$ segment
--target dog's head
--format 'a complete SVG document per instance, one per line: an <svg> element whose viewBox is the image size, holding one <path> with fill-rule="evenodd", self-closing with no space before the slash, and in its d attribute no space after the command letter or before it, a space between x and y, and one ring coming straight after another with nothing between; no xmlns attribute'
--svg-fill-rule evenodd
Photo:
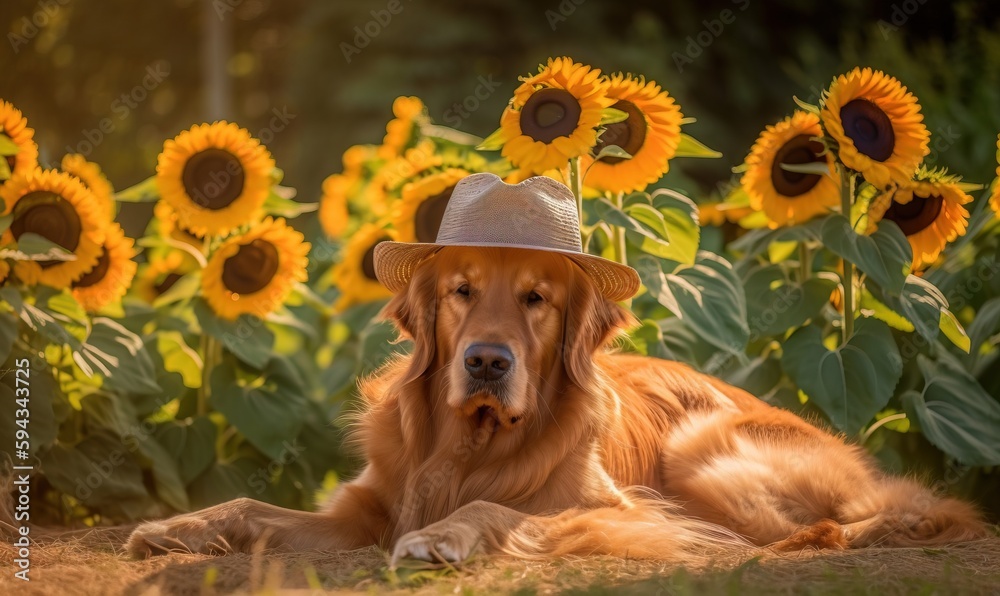
<svg viewBox="0 0 1000 596"><path fill-rule="evenodd" d="M421 263L406 289L398 293L386 308L386 314L415 343L409 376L441 375L442 396L436 397L478 426L494 419L500 428L513 429L536 411L544 391L558 393L568 383L586 390L594 378L593 356L614 334L633 320L630 314L601 295L585 272L569 259L556 253L508 248L465 248L447 247Z"/></svg>

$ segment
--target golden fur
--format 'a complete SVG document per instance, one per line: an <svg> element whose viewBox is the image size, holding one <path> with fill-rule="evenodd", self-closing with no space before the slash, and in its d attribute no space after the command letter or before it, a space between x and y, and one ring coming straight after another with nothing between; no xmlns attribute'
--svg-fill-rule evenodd
<svg viewBox="0 0 1000 596"><path fill-rule="evenodd" d="M984 537L986 528L971 505L938 495L913 480L884 476L865 451L745 392L672 361L608 353L605 347L634 320L625 310L601 297L583 271L558 254L512 249L445 249L421 263L407 289L394 297L384 312L414 344L411 355L394 360L360 387L365 406L358 415L351 440L368 462L358 477L338 489L319 514L292 511L244 499L139 527L129 540L129 549L139 557L174 550L222 553L248 550L256 544L304 549L350 549L376 544L393 551L393 562L405 557L459 561L477 552L540 556L596 553L681 561L692 559L707 544L747 542L782 549L933 545ZM499 382L476 382L467 370L466 349L477 343L504 345L514 358Z"/></svg>

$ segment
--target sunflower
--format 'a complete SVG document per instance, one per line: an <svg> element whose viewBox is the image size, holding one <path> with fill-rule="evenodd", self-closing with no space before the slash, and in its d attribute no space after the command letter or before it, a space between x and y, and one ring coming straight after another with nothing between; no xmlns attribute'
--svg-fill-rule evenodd
<svg viewBox="0 0 1000 596"><path fill-rule="evenodd" d="M604 157L589 167L585 180L588 185L610 192L628 192L644 189L647 185L655 182L669 170L668 160L672 158L680 141L681 112L673 99L654 82L619 74L610 77L607 96L616 102L610 106L629 115L624 121L607 125L593 151L596 156L606 146L617 145L633 157L628 159L617 157Z"/></svg>
<svg viewBox="0 0 1000 596"><path fill-rule="evenodd" d="M437 235L444 213L456 184L470 173L458 168L449 168L442 172L430 175L405 185L402 191L402 199L399 204L395 219L394 226L398 232L398 240L404 242L417 242L432 243L436 241Z"/></svg>
<svg viewBox="0 0 1000 596"><path fill-rule="evenodd" d="M13 221L3 237L4 244L18 240L25 232L39 235L73 254L75 259L67 261L19 261L15 267L18 276L29 285L40 283L57 288L65 288L97 264L107 225L97 201L92 193L76 178L56 170L35 170L17 173L0 188L0 195L5 205L4 215L13 215Z"/></svg>
<svg viewBox="0 0 1000 596"><path fill-rule="evenodd" d="M353 305L391 297L391 292L377 280L374 268L374 250L376 245L383 241L397 240L396 232L373 222L362 226L351 238L344 248L344 258L332 269L332 277L341 294L335 306L339 312Z"/></svg>
<svg viewBox="0 0 1000 596"><path fill-rule="evenodd" d="M72 292L77 301L89 312L95 312L107 305L121 299L129 288L135 275L137 266L133 259L135 255L133 240L125 236L120 226L116 223L112 223L108 227L100 256L96 266L72 284Z"/></svg>
<svg viewBox="0 0 1000 596"><path fill-rule="evenodd" d="M912 269L915 271L934 262L948 243L965 234L968 227L969 214L964 206L974 200L963 189L958 176L950 176L939 171L929 171L922 169L917 172L917 179L895 189L881 194L872 201L868 210L868 233L875 232L880 221L887 220L895 222L907 237L913 253Z"/></svg>
<svg viewBox="0 0 1000 596"><path fill-rule="evenodd" d="M184 227L198 235L223 235L258 218L269 191L274 163L269 152L245 130L233 123L221 122L197 125L165 143L157 164L157 183L161 198L171 206Z"/></svg>
<svg viewBox="0 0 1000 596"><path fill-rule="evenodd" d="M548 64L540 67L538 74L521 78L522 82L501 117L499 139L503 144L502 153L515 167L527 169L535 173L564 167L568 160L586 154L597 142L596 128L600 123L603 109L615 102L606 95L608 83L600 78L600 70L576 63L567 57L549 59Z"/></svg>
<svg viewBox="0 0 1000 596"><path fill-rule="evenodd" d="M850 169L860 172L868 182L879 188L886 188L890 183L903 184L909 181L928 152L929 133L924 124L916 98L894 78L869 68L856 68L849 73L838 77L824 94L820 118L826 132L837 144L840 161Z"/></svg>
<svg viewBox="0 0 1000 596"><path fill-rule="evenodd" d="M840 203L840 187L835 173L832 155L823 153L823 144L813 139L822 135L817 115L797 110L792 116L766 128L757 139L746 161L746 170L740 183L748 194L751 208L764 212L773 223L779 226L803 222L828 211ZM808 163L827 163L830 175L798 173L783 169L780 164L803 164Z"/></svg>
<svg viewBox="0 0 1000 596"><path fill-rule="evenodd" d="M113 187L98 164L87 161L83 155L77 154L66 154L61 161L61 169L65 172L78 178L94 195L103 211L107 221L113 221L116 214L116 206Z"/></svg>
<svg viewBox="0 0 1000 596"><path fill-rule="evenodd" d="M145 302L151 303L158 297L167 291L185 275L197 269L197 265L190 256L178 249L174 249L166 254L152 257L149 262L139 267L132 286L132 292Z"/></svg>
<svg viewBox="0 0 1000 596"><path fill-rule="evenodd" d="M279 308L292 290L294 283L307 280L306 269L310 244L304 241L303 235L287 225L283 219L274 219L267 217L244 234L230 238L211 256L202 276L202 293L208 303L219 317L232 321L243 313L262 318Z"/></svg>
<svg viewBox="0 0 1000 596"><path fill-rule="evenodd" d="M338 238L342 236L350 222L350 216L348 208L348 195L352 187L356 182L352 177L344 174L333 174L325 179L322 186L323 190L318 215L321 226L325 234L330 238Z"/></svg>
<svg viewBox="0 0 1000 596"><path fill-rule="evenodd" d="M154 217L153 221L157 222L158 230L159 234L164 237L168 237L178 241L183 242L201 251L204 246L204 236L198 234L182 225L172 207L163 201L158 201L154 207Z"/></svg>
<svg viewBox="0 0 1000 596"><path fill-rule="evenodd" d="M0 100L0 136L12 142L13 146L9 150L1 152L0 156L5 162L7 172L0 170L0 185L15 174L29 172L37 168L38 149L34 139L34 130L27 126L27 120L23 116L21 112L8 102Z"/></svg>
<svg viewBox="0 0 1000 596"><path fill-rule="evenodd" d="M378 156L384 159L390 159L401 154L405 148L412 142L419 125L419 119L425 108L424 104L419 98L402 96L396 98L393 103L392 110L395 117L387 123L385 136L382 144L377 151Z"/></svg>
<svg viewBox="0 0 1000 596"><path fill-rule="evenodd" d="M353 145L343 152L342 159L343 173L350 175L360 175L367 164L377 159L377 147L370 145Z"/></svg>
<svg viewBox="0 0 1000 596"><path fill-rule="evenodd" d="M998 135L997 146L997 155L998 166L996 170L996 174L998 178L994 181L990 201L990 205L996 214L1000 215L1000 135Z"/></svg>

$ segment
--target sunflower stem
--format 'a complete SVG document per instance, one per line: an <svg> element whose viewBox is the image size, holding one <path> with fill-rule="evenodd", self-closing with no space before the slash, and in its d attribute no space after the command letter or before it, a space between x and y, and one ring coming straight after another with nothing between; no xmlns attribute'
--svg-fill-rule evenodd
<svg viewBox="0 0 1000 596"><path fill-rule="evenodd" d="M854 328L854 270L853 263L844 258L843 263L843 274L844 310L842 330L843 334L842 344L846 344L853 334ZM842 214L849 219L855 191L855 178L853 173L848 173L845 168L841 173L841 204Z"/></svg>
<svg viewBox="0 0 1000 596"><path fill-rule="evenodd" d="M217 350L216 342L214 338L203 331L200 342L201 353L203 362L201 387L199 387L197 397L197 414L203 416L208 414L208 402L211 395L211 387L210 380L212 370L215 364L215 354Z"/></svg>
<svg viewBox="0 0 1000 596"><path fill-rule="evenodd" d="M582 180L580 169L580 157L575 157L570 160L569 165L569 177L570 187L576 200L578 213L579 223L582 229L584 224L583 209Z"/></svg>
<svg viewBox="0 0 1000 596"><path fill-rule="evenodd" d="M811 250L806 241L801 241L798 246L799 252L799 264L800 268L799 275L799 283L802 284L810 278L812 266L812 255Z"/></svg>

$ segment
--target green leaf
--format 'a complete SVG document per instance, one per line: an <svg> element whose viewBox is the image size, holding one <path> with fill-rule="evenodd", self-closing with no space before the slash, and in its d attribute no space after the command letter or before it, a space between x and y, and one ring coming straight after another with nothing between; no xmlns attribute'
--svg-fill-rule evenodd
<svg viewBox="0 0 1000 596"><path fill-rule="evenodd" d="M955 363L943 359L937 362L918 354L918 365L924 377L925 385L922 391L910 390L903 394L902 402L908 416L919 423L920 429L930 442L965 465L978 466L1000 466L1000 404L982 388L978 382Z"/></svg>
<svg viewBox="0 0 1000 596"><path fill-rule="evenodd" d="M602 148L599 153L595 157L595 162L607 157L625 159L631 159L633 156L617 145L609 145Z"/></svg>
<svg viewBox="0 0 1000 596"><path fill-rule="evenodd" d="M840 214L835 214L826 219L822 227L821 234L825 246L839 256L854 264L871 279L892 294L898 294L902 291L909 272L912 255L910 246L904 234L893 222L883 221L876 232L869 236L859 234L853 230L847 218Z"/></svg>
<svg viewBox="0 0 1000 596"><path fill-rule="evenodd" d="M215 444L217 436L217 428L207 416L199 416L182 420L171 420L157 426L154 435L173 461L177 462L180 479L186 485L203 472L214 462L216 457Z"/></svg>
<svg viewBox="0 0 1000 596"><path fill-rule="evenodd" d="M141 338L112 319L99 317L94 319L91 331L82 347L83 358L100 370L105 378L105 386L112 389L139 394L158 394L161 389L155 381L156 373L151 359Z"/></svg>
<svg viewBox="0 0 1000 596"><path fill-rule="evenodd" d="M648 204L637 203L628 207L630 214L623 211L606 199L600 197L594 204L598 217L605 222L625 229L628 242L645 253L678 262L691 262L697 245L697 236L692 237L697 226L693 218L688 215L687 230L683 227L685 223L683 215L672 213L670 223L666 220L667 210L661 211ZM638 218L643 218L641 224Z"/></svg>
<svg viewBox="0 0 1000 596"><path fill-rule="evenodd" d="M680 137L680 141L676 150L674 157L712 158L721 158L723 155L719 152L711 149L687 134L681 133Z"/></svg>
<svg viewBox="0 0 1000 596"><path fill-rule="evenodd" d="M630 336L638 351L643 354L649 356L669 360L676 360L672 352L666 345L663 332L655 320L646 319L642 321L641 326L631 332Z"/></svg>
<svg viewBox="0 0 1000 596"><path fill-rule="evenodd" d="M9 214L0 216L0 234L7 231L10 227L13 221L13 214ZM0 179L4 179L1 176Z"/></svg>
<svg viewBox="0 0 1000 596"><path fill-rule="evenodd" d="M831 176L831 166L825 162L808 162L799 164L781 163L779 165L782 170L795 173L819 175L820 176Z"/></svg>
<svg viewBox="0 0 1000 596"><path fill-rule="evenodd" d="M0 181L4 181L8 180L12 176L12 172L9 165L5 159L0 159Z"/></svg>
<svg viewBox="0 0 1000 596"><path fill-rule="evenodd" d="M233 354L242 361L255 368L262 369L266 366L272 355L272 348L274 344L274 334L261 319L244 314L233 321L228 321L217 316L202 298L194 301L194 312L204 332L216 338Z"/></svg>
<svg viewBox="0 0 1000 596"><path fill-rule="evenodd" d="M982 354L983 345L1000 331L1000 296L989 299L983 303L969 327L968 332L970 339L970 347L969 356L965 359L970 370L975 366Z"/></svg>
<svg viewBox="0 0 1000 596"><path fill-rule="evenodd" d="M627 112L610 107L602 109L601 114L601 118L598 125L605 125L623 122L628 119L629 115Z"/></svg>
<svg viewBox="0 0 1000 596"><path fill-rule="evenodd" d="M117 192L113 198L118 202L133 203L148 202L154 202L159 200L159 192L156 180L156 175L149 178L130 187Z"/></svg>
<svg viewBox="0 0 1000 596"><path fill-rule="evenodd" d="M191 388L197 388L201 386L203 361L199 354L185 342L180 332L176 331L161 331L156 334L156 343L157 349L162 359L164 369L170 372L175 372L181 375L182 380L185 386Z"/></svg>
<svg viewBox="0 0 1000 596"><path fill-rule="evenodd" d="M818 314L829 301L831 294L838 284L837 275L826 272L821 272L810 278L803 284L787 278L781 265L767 265L754 270L745 277L743 285L746 295L750 331L756 336L766 336L782 334L789 329L798 327Z"/></svg>
<svg viewBox="0 0 1000 596"><path fill-rule="evenodd" d="M654 298L699 335L701 339L729 353L742 352L750 337L744 291L741 283L730 263L720 256L707 252L700 252L694 265L684 267L672 274L664 274L658 261L649 257L640 257L635 266L644 284Z"/></svg>
<svg viewBox="0 0 1000 596"><path fill-rule="evenodd" d="M17 251L24 254L27 258L18 260L49 261L71 261L76 260L76 255L62 247L42 236L34 233L26 232L19 237L17 241ZM7 258L17 258L15 255Z"/></svg>
<svg viewBox="0 0 1000 596"><path fill-rule="evenodd" d="M12 314L4 312L0 314L0 362L5 362L10 354L18 334L20 325L18 319Z"/></svg>
<svg viewBox="0 0 1000 596"><path fill-rule="evenodd" d="M798 330L787 339L783 347L782 366L798 387L808 395L809 399L821 408L835 426L849 435L855 435L887 404L902 373L902 360L889 328L884 322L868 318L858 320L855 332L846 345L830 350L824 344L820 327L810 326Z"/></svg>
<svg viewBox="0 0 1000 596"><path fill-rule="evenodd" d="M476 146L476 150L483 151L493 151L501 149L504 144L504 134L502 129L499 128L491 134L478 145Z"/></svg>
<svg viewBox="0 0 1000 596"><path fill-rule="evenodd" d="M68 290L64 290L48 297L45 303L45 309L51 313L62 315L74 322L85 324L88 320L88 315L84 309Z"/></svg>
<svg viewBox="0 0 1000 596"><path fill-rule="evenodd" d="M772 244L779 242L794 241L798 242L807 241L820 241L820 229L826 218L821 218L808 223L775 229L766 228L751 230L730 244L730 248L737 253L742 253L744 258L753 258L767 251Z"/></svg>
<svg viewBox="0 0 1000 596"><path fill-rule="evenodd" d="M8 136L6 134L0 133L0 156L8 157L17 155L20 151L20 147Z"/></svg>
<svg viewBox="0 0 1000 596"><path fill-rule="evenodd" d="M179 470L180 462L171 456L163 446L151 436L145 435L138 442L139 452L148 463L152 473L157 496L172 508L180 512L188 511L190 506L185 484L180 475Z"/></svg>
<svg viewBox="0 0 1000 596"><path fill-rule="evenodd" d="M153 307L159 309L174 303L193 299L197 295L201 288L201 276L200 272L194 272L183 275L178 279L164 292L153 300Z"/></svg>
<svg viewBox="0 0 1000 596"><path fill-rule="evenodd" d="M820 111L818 106L805 102L801 100L795 96L793 96L793 100L799 108L807 112L814 114L819 115Z"/></svg>
<svg viewBox="0 0 1000 596"><path fill-rule="evenodd" d="M99 430L90 434L73 446L58 442L42 456L41 465L45 472L46 480L61 492L71 495L90 506L100 506L113 504L118 501L148 496L142 478L142 471L133 454L127 450L119 437L105 430Z"/></svg>
<svg viewBox="0 0 1000 596"><path fill-rule="evenodd" d="M237 377L235 366L219 366L212 371L212 389L210 401L214 408L225 415L227 420L243 434L251 444L272 459L280 459L301 431L307 399L299 389L295 371L285 358L273 357L260 377L254 378L254 382L245 382Z"/></svg>
<svg viewBox="0 0 1000 596"><path fill-rule="evenodd" d="M241 456L229 462L216 462L190 483L189 495L192 508L199 509L218 504L242 496L258 498L267 490L267 462Z"/></svg>
<svg viewBox="0 0 1000 596"><path fill-rule="evenodd" d="M10 368L0 374L0 407L5 414L0 417L0 459L5 459L2 454L9 454L11 461L29 464L30 460L22 462L16 457L15 450L16 431L21 428L16 423L15 411L21 407L17 402L16 390L26 381L30 383L29 390L30 404L28 454L33 458L44 452L56 438L58 430L58 423L53 406L53 399L59 394L59 390L49 370L38 366L29 365L27 378L22 372L19 376L14 365L17 360L23 358L32 360L26 352L15 350L7 364ZM17 378L21 378L21 385L18 385Z"/></svg>
<svg viewBox="0 0 1000 596"><path fill-rule="evenodd" d="M913 332L915 328L913 324L905 317L895 311L885 304L874 297L868 289L863 287L859 303L859 308L862 315L866 317L871 317L883 321L892 328L906 332Z"/></svg>
<svg viewBox="0 0 1000 596"><path fill-rule="evenodd" d="M315 212L319 207L319 203L302 203L289 198L281 197L273 189L269 194L263 205L263 210L268 214L283 217L287 219L292 219L306 213Z"/></svg>
<svg viewBox="0 0 1000 596"><path fill-rule="evenodd" d="M940 312L939 328L952 343L967 354L971 352L971 340L963 327L952 312L947 308L942 308Z"/></svg>

